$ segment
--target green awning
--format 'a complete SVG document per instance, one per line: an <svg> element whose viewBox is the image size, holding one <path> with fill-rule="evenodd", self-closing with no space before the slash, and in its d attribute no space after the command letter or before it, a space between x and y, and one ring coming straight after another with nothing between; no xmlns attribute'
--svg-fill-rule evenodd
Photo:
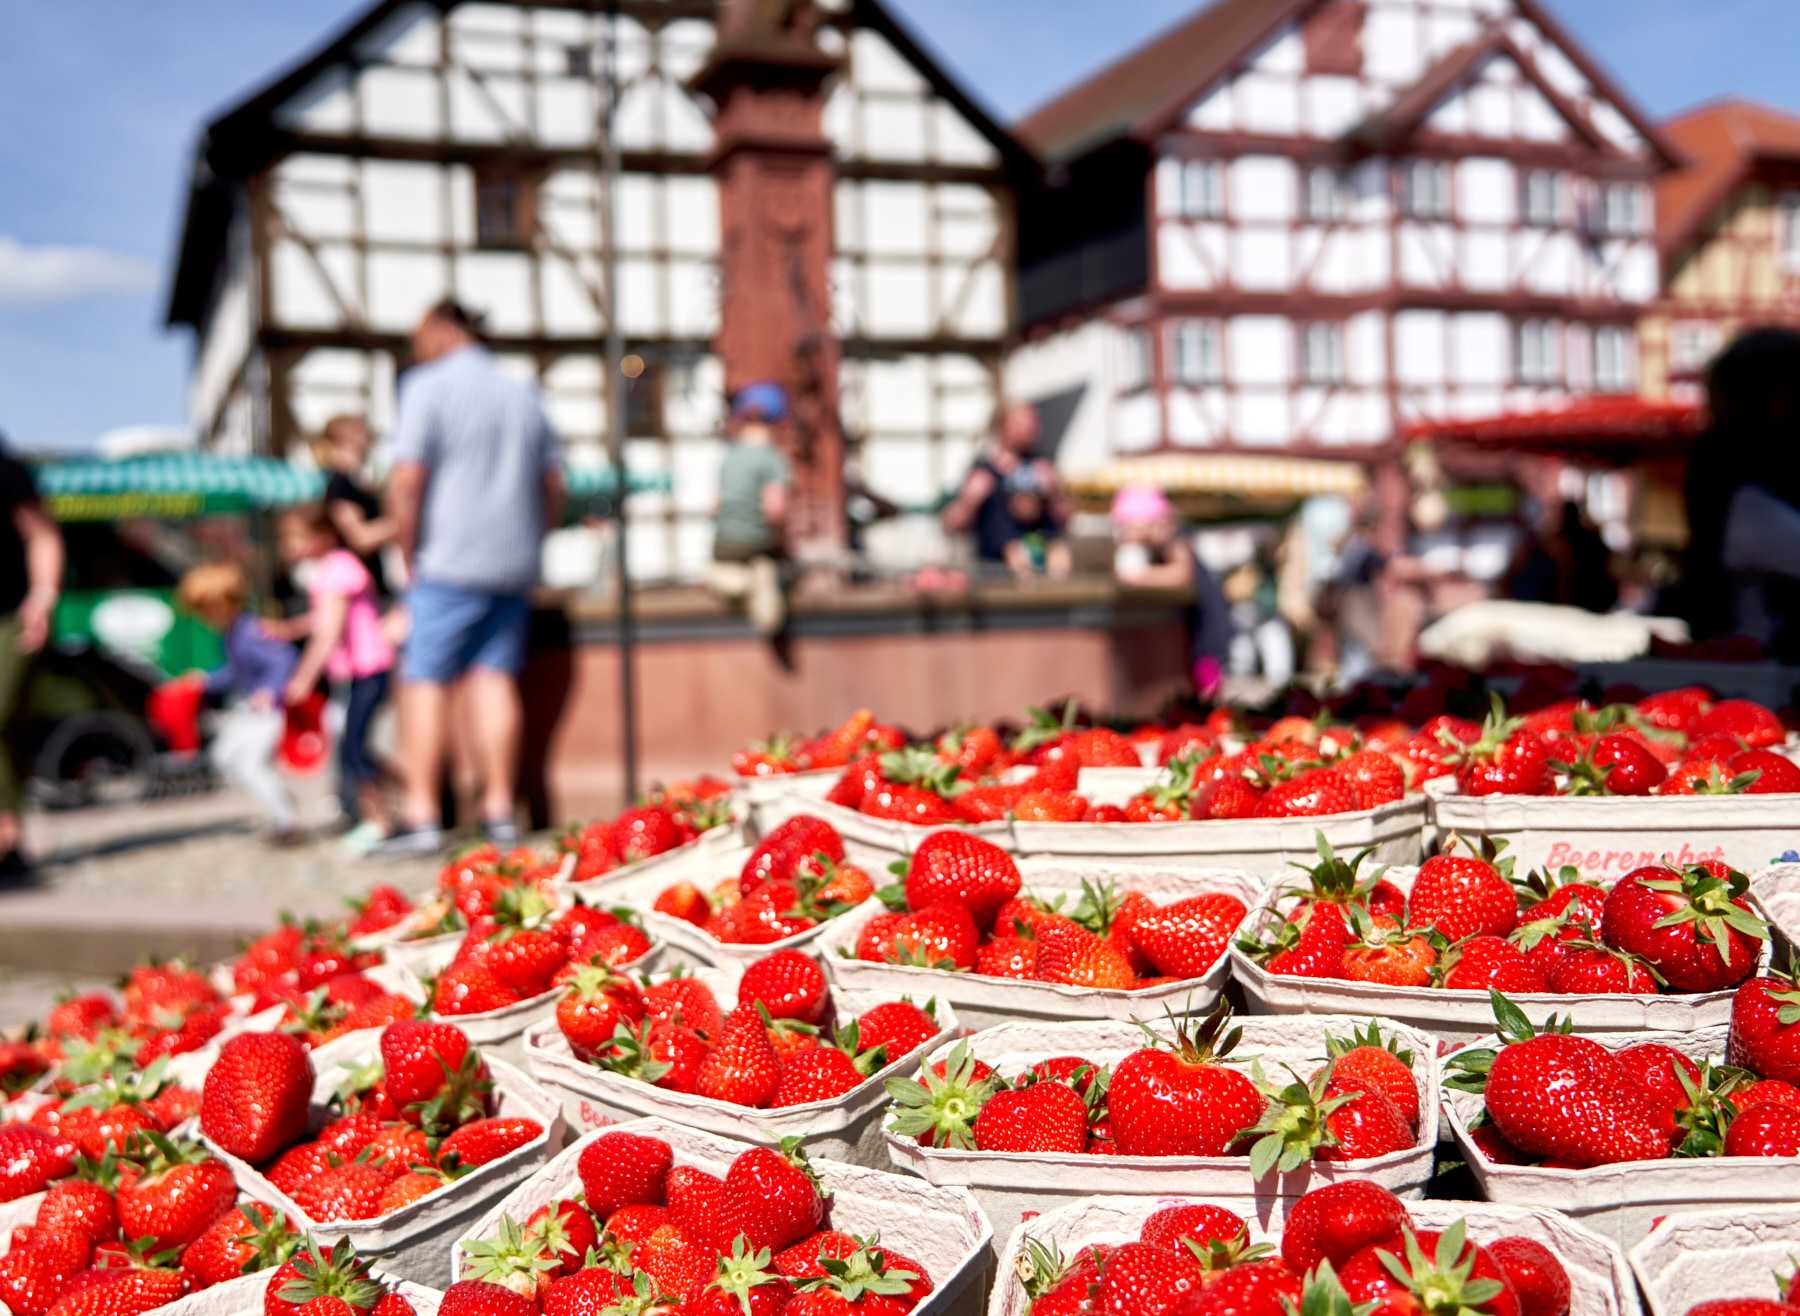
<svg viewBox="0 0 1800 1316"><path fill-rule="evenodd" d="M272 510L318 498L324 489L325 475L267 457L225 458L203 453L184 452L154 454L117 460L84 459L47 463L35 468L34 479L48 511L60 522L140 519L182 520L209 515Z"/></svg>
<svg viewBox="0 0 1800 1316"><path fill-rule="evenodd" d="M568 496L573 500L613 494L617 487L617 473L610 465L594 465L579 463L569 465L564 469ZM669 493L673 487L668 473L647 473L627 470L628 492L633 493Z"/></svg>

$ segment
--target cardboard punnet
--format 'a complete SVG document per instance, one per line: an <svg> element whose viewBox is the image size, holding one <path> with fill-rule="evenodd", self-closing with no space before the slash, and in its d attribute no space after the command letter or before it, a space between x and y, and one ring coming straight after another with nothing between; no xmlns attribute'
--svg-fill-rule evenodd
<svg viewBox="0 0 1800 1316"><path fill-rule="evenodd" d="M1800 863L1777 863L1752 873L1750 894L1774 932L1774 958L1777 964L1793 965L1795 961L1795 948L1800 945ZM1800 836L1800 824L1795 829Z"/></svg>
<svg viewBox="0 0 1800 1316"><path fill-rule="evenodd" d="M734 781L733 794L745 804L750 826L759 832L765 832L790 815L787 811L796 797L822 802L832 787L844 774L846 768L829 768L765 777L740 777Z"/></svg>
<svg viewBox="0 0 1800 1316"><path fill-rule="evenodd" d="M1800 843L1800 796L1790 794L1617 797L1498 796L1472 797L1456 794L1453 777L1428 781L1424 792L1430 802L1429 841L1453 831L1467 838L1504 837L1519 870L1573 866L1587 879L1616 879L1639 867L1661 863L1666 855L1683 864L1718 858L1740 870L1755 873Z"/></svg>
<svg viewBox="0 0 1800 1316"><path fill-rule="evenodd" d="M1428 987L1397 987L1344 980L1284 976L1270 973L1234 946L1229 953L1233 975L1243 988L1248 1009L1255 1014L1368 1013L1406 1023L1448 1043L1463 1044L1493 1031L1494 1019L1489 992ZM1536 1023L1552 1013L1573 1015L1576 1031L1598 1036L1632 1034L1645 1030L1688 1032L1728 1022L1734 990L1708 993L1639 995L1616 994L1510 993L1509 997ZM1278 899L1272 888L1245 922L1246 930L1256 930ZM1388 868L1384 878L1409 894L1418 869ZM1767 966L1770 951L1765 944L1758 964Z"/></svg>
<svg viewBox="0 0 1800 1316"><path fill-rule="evenodd" d="M1779 1301L1775 1274L1791 1272L1800 1250L1800 1205L1792 1203L1764 1205L1753 1212L1711 1210L1669 1214L1629 1250L1628 1260L1644 1296L1649 1316L1683 1316L1694 1304L1711 1299L1759 1297Z"/></svg>
<svg viewBox="0 0 1800 1316"><path fill-rule="evenodd" d="M1292 861L1317 860L1316 836L1322 833L1340 854L1372 849L1375 863L1416 864L1422 856L1421 837L1427 811L1424 796L1410 795L1397 802L1347 813L1303 818L1263 818L1156 823L1054 823L1015 821L989 825L1002 829L988 838L1021 856L1044 856L1097 861L1154 862L1213 868L1239 868L1264 878L1281 875Z"/></svg>
<svg viewBox="0 0 1800 1316"><path fill-rule="evenodd" d="M1230 972L1225 954L1201 977L1136 991L1104 990L854 959L857 942L868 920L885 911L876 900L831 921L816 943L817 952L834 987L887 992L923 1000L932 997L951 1003L965 1028L981 1028L1018 1019L1120 1019L1160 1017L1166 1008L1181 1013L1203 1013L1214 1006ZM1224 892L1251 906L1265 893L1262 882L1239 870L1189 868L1176 865L1103 865L1044 859L1021 861L1022 891L1041 896L1079 898L1082 880L1113 881L1120 890L1135 889L1161 905L1192 896Z"/></svg>
<svg viewBox="0 0 1800 1316"><path fill-rule="evenodd" d="M756 945L723 943L692 923L652 909L656 899L668 886L687 881L707 893L721 881L738 876L755 847L745 845L686 854L680 861L647 873L631 870L575 889L586 902L603 908L626 907L635 911L647 933L666 948L663 963L685 962L721 966L733 963L743 966L781 949L808 949L830 921L776 942ZM853 845L846 847L846 861L863 867L877 886L885 885L893 855Z"/></svg>
<svg viewBox="0 0 1800 1316"><path fill-rule="evenodd" d="M263 1316L265 1291L272 1272L259 1272L189 1294L170 1304L154 1309L156 1316ZM411 1282L388 1265L371 1271L373 1278L397 1287L413 1308L416 1316L436 1316L443 1295L441 1290Z"/></svg>
<svg viewBox="0 0 1800 1316"><path fill-rule="evenodd" d="M1618 1246L1549 1211L1458 1201L1408 1201L1408 1211L1418 1229L1442 1231L1460 1219L1466 1222L1468 1237L1480 1244L1511 1236L1527 1236L1547 1246L1560 1260L1571 1280L1570 1316L1637 1316L1638 1305L1630 1270ZM1194 1194L1172 1192L1156 1198L1097 1196L1046 1213L1013 1233L1002 1254L987 1316L1026 1316L1030 1304L1018 1274L1027 1239L1054 1243L1065 1256L1087 1243L1115 1244L1136 1241L1145 1219L1164 1206L1190 1202L1211 1202L1240 1212L1241 1203ZM1281 1203L1259 1204L1254 1216L1245 1219L1253 1242L1277 1242L1283 1225Z"/></svg>
<svg viewBox="0 0 1800 1316"><path fill-rule="evenodd" d="M931 832L949 829L985 837L1003 845L1004 823L920 825L878 818L790 789L768 806L768 821L766 829L799 814L810 814L831 824L847 844L853 843L892 857L910 855Z"/></svg>
<svg viewBox="0 0 1800 1316"><path fill-rule="evenodd" d="M730 822L701 832L692 842L674 849L612 870L597 877L579 881L573 880L573 863L568 864L554 883L559 894L591 891L601 884L624 877L657 872L679 866L680 861L700 859L716 851L733 849L747 844L748 835L744 821L739 817ZM734 813L744 812L740 807Z"/></svg>
<svg viewBox="0 0 1800 1316"><path fill-rule="evenodd" d="M934 1290L910 1316L979 1316L983 1294L982 1280L993 1262L993 1231L975 1200L964 1190L938 1187L884 1171L812 1157L811 1165L830 1194L825 1227L863 1236L879 1231L882 1242L924 1266ZM580 1156L593 1141L609 1133L624 1132L662 1140L672 1147L675 1165L694 1166L722 1179L747 1144L659 1119L645 1118L586 1134L491 1209L458 1241L497 1238L502 1218L509 1216L522 1223L538 1207L582 1191L578 1168ZM461 1275L461 1250L455 1245L450 1260Z"/></svg>
<svg viewBox="0 0 1800 1316"><path fill-rule="evenodd" d="M503 1059L485 1056L494 1083L492 1109L494 1116L531 1118L543 1125L544 1132L529 1143L400 1209L369 1221L315 1221L252 1166L224 1152L207 1140L208 1147L230 1166L242 1194L285 1212L297 1227L322 1241L347 1235L358 1251L387 1253L386 1266L396 1274L438 1288L448 1280L444 1248L470 1220L496 1198L535 1171L562 1142L565 1129L557 1099ZM372 1029L344 1036L313 1051L315 1079L308 1126L315 1132L330 1121L327 1105L346 1072L378 1058L381 1030Z"/></svg>
<svg viewBox="0 0 1800 1316"><path fill-rule="evenodd" d="M1659 1217L1683 1210L1738 1208L1741 1213L1760 1213L1768 1204L1793 1201L1800 1158L1720 1157L1628 1162L1577 1170L1501 1165L1489 1161L1469 1139L1469 1128L1485 1106L1482 1094L1444 1090L1444 1114L1483 1195L1492 1202L1556 1209L1627 1248L1645 1236ZM1728 1030L1722 1026L1692 1032L1594 1036L1594 1040L1614 1050L1650 1042L1668 1046L1697 1061L1708 1058L1722 1062ZM1475 1046L1499 1046L1497 1037L1476 1038ZM1542 1022L1537 1012L1522 1006L1535 1023Z"/></svg>
<svg viewBox="0 0 1800 1316"><path fill-rule="evenodd" d="M914 1138L885 1132L892 1164L936 1184L969 1187L1002 1236L1030 1212L1047 1211L1094 1192L1154 1197L1186 1192L1238 1203L1245 1211L1260 1203L1295 1197L1323 1184L1349 1178L1369 1179L1404 1197L1421 1197L1432 1172L1438 1129L1439 1066L1433 1039L1414 1030L1377 1019L1385 1036L1396 1036L1413 1053L1412 1065L1420 1096L1420 1123L1414 1148L1382 1157L1346 1162L1310 1161L1291 1173L1254 1181L1245 1156L1160 1158L1154 1157L996 1153L924 1147ZM1010 1023L982 1031L969 1040L970 1052L1010 1080L1045 1058L1073 1055L1110 1067L1147 1044L1143 1030L1130 1023L1101 1021L1078 1023ZM1326 1054L1325 1035L1347 1036L1369 1018L1313 1017L1304 1019L1238 1019L1244 1036L1225 1064L1248 1074L1252 1057L1259 1057L1268 1081L1283 1085L1292 1079L1283 1064L1307 1078ZM955 1048L945 1043L926 1056L925 1065L947 1059Z"/></svg>
<svg viewBox="0 0 1800 1316"><path fill-rule="evenodd" d="M921 1054L953 1035L960 1025L953 1010L941 1000L934 1007L941 1029L932 1039L894 1060L855 1089L833 1100L773 1109L748 1108L693 1094L674 1092L598 1068L574 1056L555 1019L533 1026L525 1038L526 1065L533 1076L561 1097L570 1128L583 1132L643 1117L657 1117L751 1143L776 1147L783 1137L800 1137L809 1155L882 1168L888 1160L880 1125L888 1103L883 1081L913 1071ZM889 993L833 989L834 1024L841 1026L874 1006L900 999ZM726 1013L736 999L740 969L702 970L693 975L712 990Z"/></svg>

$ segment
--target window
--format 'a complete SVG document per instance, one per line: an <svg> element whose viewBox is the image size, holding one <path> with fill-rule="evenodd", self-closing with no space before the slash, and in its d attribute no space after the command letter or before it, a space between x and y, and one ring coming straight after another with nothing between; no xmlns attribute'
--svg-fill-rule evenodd
<svg viewBox="0 0 1800 1316"><path fill-rule="evenodd" d="M1705 321L1677 322L1671 329L1670 366L1672 371L1679 374L1697 374L1705 368L1719 349L1721 336L1718 325Z"/></svg>
<svg viewBox="0 0 1800 1316"><path fill-rule="evenodd" d="M516 169L495 169L478 172L476 176L476 234L478 247L485 249L513 250L529 247L535 231L536 195L533 179Z"/></svg>
<svg viewBox="0 0 1800 1316"><path fill-rule="evenodd" d="M1604 393L1620 393L1632 391L1635 383L1634 356L1634 335L1629 327L1612 325L1597 328L1594 335L1594 384L1597 391Z"/></svg>
<svg viewBox="0 0 1800 1316"><path fill-rule="evenodd" d="M1779 197L1777 205L1777 231L1776 235L1778 255L1784 268L1790 271L1800 271L1800 193L1785 193Z"/></svg>
<svg viewBox="0 0 1800 1316"><path fill-rule="evenodd" d="M1412 163L1407 169L1405 176L1405 210L1410 217L1421 219L1447 219L1451 213L1451 182L1449 165L1445 162L1421 160Z"/></svg>
<svg viewBox="0 0 1800 1316"><path fill-rule="evenodd" d="M1533 319L1520 322L1517 333L1516 375L1519 383L1529 385L1552 385L1560 379L1555 326L1551 321Z"/></svg>
<svg viewBox="0 0 1800 1316"><path fill-rule="evenodd" d="M567 74L570 78L583 79L592 78L594 71L593 49L588 45L572 45L565 48Z"/></svg>
<svg viewBox="0 0 1800 1316"><path fill-rule="evenodd" d="M1224 166L1219 161L1183 161L1180 167L1178 206L1181 218L1218 218L1225 212Z"/></svg>
<svg viewBox="0 0 1800 1316"><path fill-rule="evenodd" d="M1222 338L1219 324L1215 321L1190 320L1178 323L1174 331L1172 352L1175 376L1180 383L1190 386L1202 386L1220 384L1224 377Z"/></svg>
<svg viewBox="0 0 1800 1316"><path fill-rule="evenodd" d="M1131 393L1150 388L1153 378L1152 347L1150 329L1139 325L1125 330L1122 339L1120 393Z"/></svg>
<svg viewBox="0 0 1800 1316"><path fill-rule="evenodd" d="M1343 330L1340 324L1316 323L1304 326L1301 333L1300 350L1302 379L1305 383L1317 385L1333 385L1343 382Z"/></svg>
<svg viewBox="0 0 1800 1316"><path fill-rule="evenodd" d="M1607 236L1620 237L1637 236L1647 231L1647 205L1644 189L1634 184L1609 184L1603 188L1600 201L1600 231Z"/></svg>
<svg viewBox="0 0 1800 1316"><path fill-rule="evenodd" d="M1554 226L1562 222L1565 212L1565 193L1563 176L1555 171L1541 169L1528 171L1524 179L1522 212L1525 224L1545 227Z"/></svg>
<svg viewBox="0 0 1800 1316"><path fill-rule="evenodd" d="M1306 174L1305 215L1311 221L1328 223L1342 220L1344 211L1344 186L1342 177L1337 170L1329 168L1313 168Z"/></svg>

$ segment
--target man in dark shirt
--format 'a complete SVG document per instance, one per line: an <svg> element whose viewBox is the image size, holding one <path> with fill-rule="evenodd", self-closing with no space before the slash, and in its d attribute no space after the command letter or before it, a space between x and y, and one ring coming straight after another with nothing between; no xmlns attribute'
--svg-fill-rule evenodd
<svg viewBox="0 0 1800 1316"><path fill-rule="evenodd" d="M0 543L0 739L5 743L0 749L0 874L25 868L20 852L20 773L13 760L12 736L3 734L13 721L32 656L45 647L63 573L64 551L61 533L41 505L29 470L0 445Z"/></svg>
<svg viewBox="0 0 1800 1316"><path fill-rule="evenodd" d="M1004 564L1021 582L1035 579L1040 570L1051 579L1066 579L1072 571L1072 553L1060 533L1074 506L1060 482L1053 462L1035 451L1043 430L1036 407L1028 403L1013 403L1002 412L994 443L977 458L954 499L943 509L942 522L951 533L973 532L979 561Z"/></svg>

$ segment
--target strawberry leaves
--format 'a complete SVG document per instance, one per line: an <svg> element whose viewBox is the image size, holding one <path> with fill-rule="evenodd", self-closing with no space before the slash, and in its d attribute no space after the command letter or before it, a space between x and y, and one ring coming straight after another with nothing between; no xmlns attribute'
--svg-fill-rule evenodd
<svg viewBox="0 0 1800 1316"><path fill-rule="evenodd" d="M1768 924L1737 902L1749 891L1748 875L1730 868L1723 877L1715 874L1704 865L1696 864L1683 868L1669 867L1671 878L1643 881L1642 885L1653 890L1684 895L1687 903L1653 924L1653 929L1663 929L1691 922L1697 924L1696 935L1703 940L1710 941L1724 963L1730 963L1731 948L1727 928L1757 940L1767 940L1770 935Z"/></svg>

